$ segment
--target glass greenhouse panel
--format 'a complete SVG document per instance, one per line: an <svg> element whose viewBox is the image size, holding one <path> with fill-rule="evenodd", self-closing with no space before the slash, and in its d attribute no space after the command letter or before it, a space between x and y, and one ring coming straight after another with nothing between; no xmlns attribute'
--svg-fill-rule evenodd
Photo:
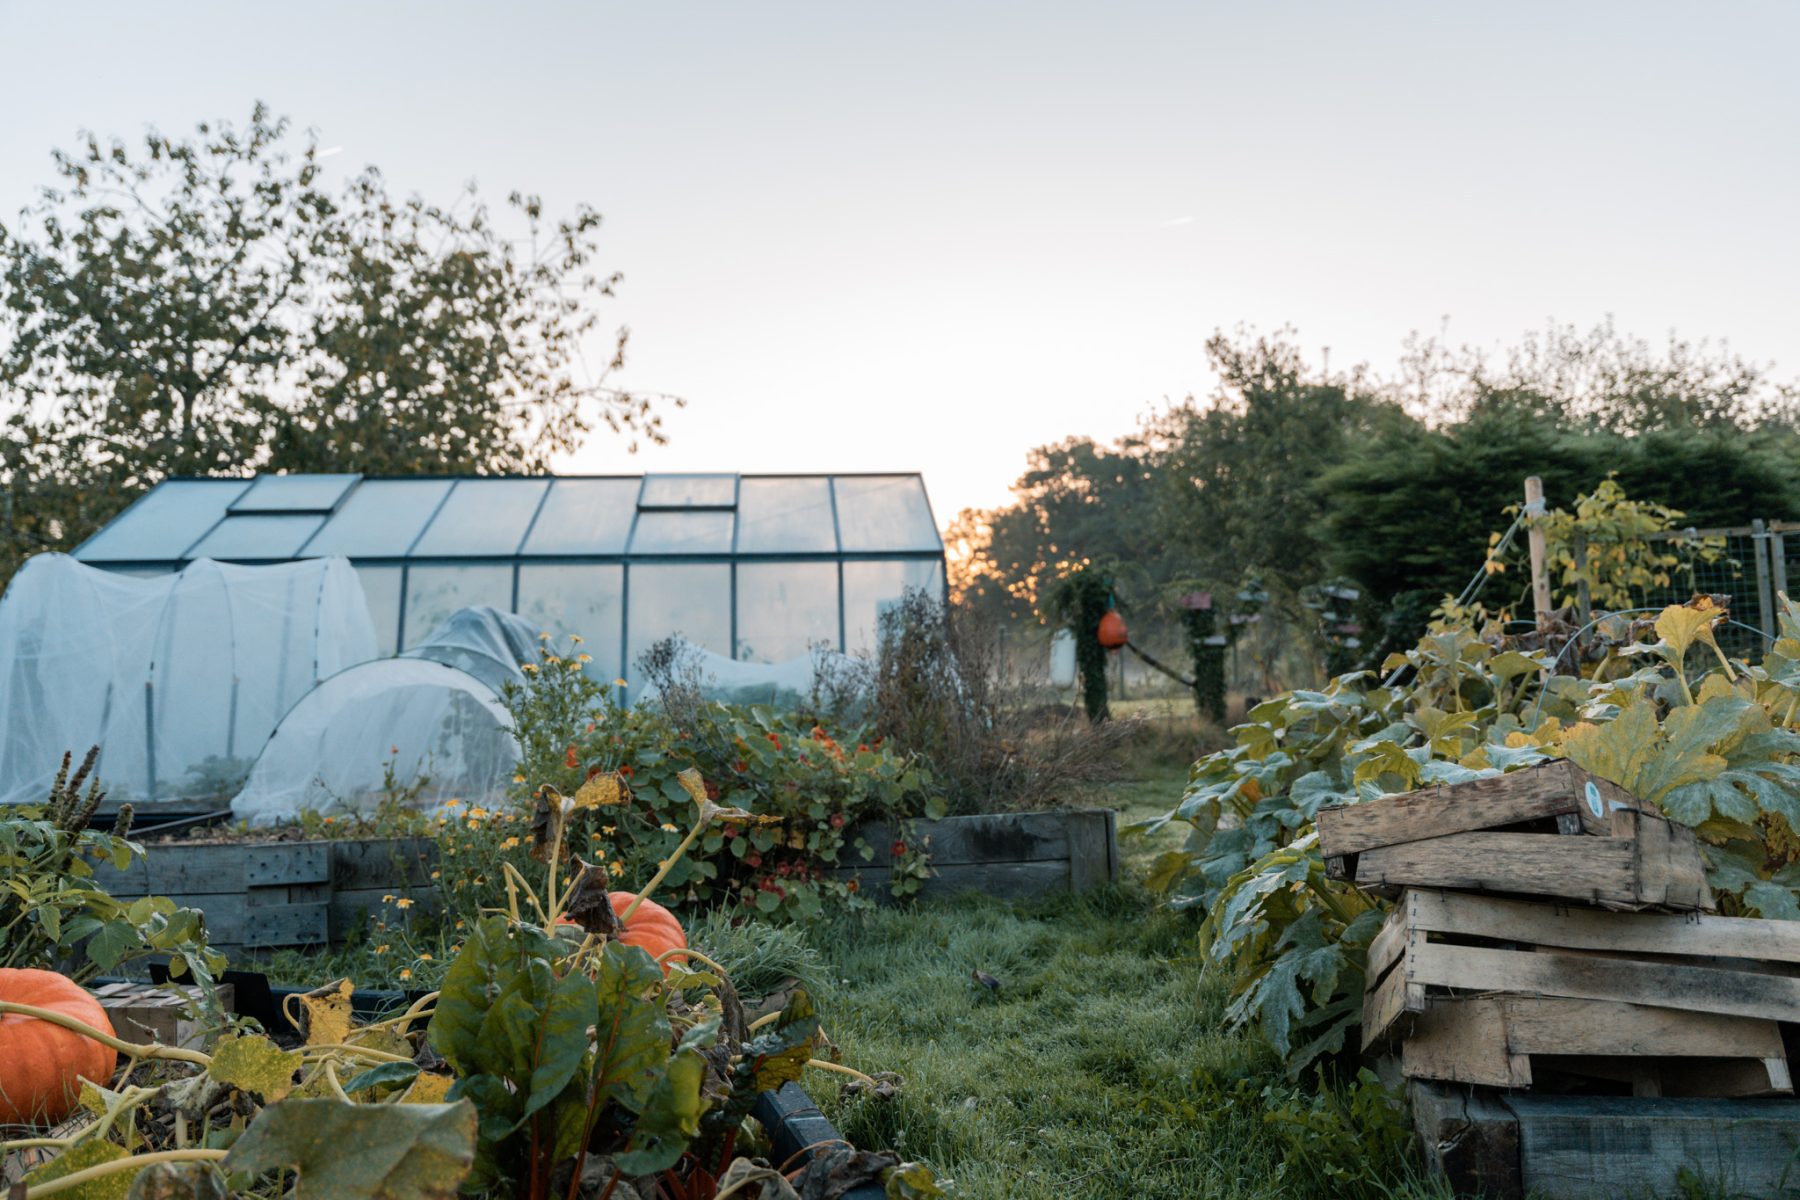
<svg viewBox="0 0 1800 1200"><path fill-rule="evenodd" d="M116 518L76 552L75 558L85 561L172 561L184 557L186 551L224 516L227 506L249 487L247 480L223 480L219 481L175 481L162 484Z"/></svg>
<svg viewBox="0 0 1800 1200"><path fill-rule="evenodd" d="M871 476L867 477L836 477L834 483L842 551L849 552L918 551L941 550L942 542L934 524L922 480L916 476Z"/></svg>
<svg viewBox="0 0 1800 1200"><path fill-rule="evenodd" d="M522 553L528 556L572 554L614 555L624 553L635 512L640 480L635 478L618 479L562 479L554 482L532 528Z"/></svg>
<svg viewBox="0 0 1800 1200"><path fill-rule="evenodd" d="M549 484L545 479L460 480L412 551L414 557L512 556L517 552Z"/></svg>
<svg viewBox="0 0 1800 1200"><path fill-rule="evenodd" d="M687 508L730 508L736 504L738 477L731 474L646 474L643 479L638 507L648 509Z"/></svg>
<svg viewBox="0 0 1800 1200"><path fill-rule="evenodd" d="M938 599L942 599L944 586L943 564L934 560L847 562L843 564L846 652L871 656L878 648L880 615L898 604L908 589L923 590Z"/></svg>
<svg viewBox="0 0 1800 1200"><path fill-rule="evenodd" d="M379 652L382 657L394 656L398 651L403 568L396 566L362 566L354 568L362 585L376 636Z"/></svg>
<svg viewBox="0 0 1800 1200"><path fill-rule="evenodd" d="M636 662L655 642L677 635L718 655L730 655L730 565L723 563L631 565L628 578L628 601L629 625L624 676L635 685L643 681Z"/></svg>
<svg viewBox="0 0 1800 1200"><path fill-rule="evenodd" d="M231 504L230 511L234 513L301 512L330 513L361 476L356 475L326 474L288 474L260 476L248 490Z"/></svg>
<svg viewBox="0 0 1800 1200"><path fill-rule="evenodd" d="M815 644L823 643L836 650L839 641L838 566L835 562L743 563L737 567L737 599L736 660L751 662L774 663L807 656Z"/></svg>
<svg viewBox="0 0 1800 1200"><path fill-rule="evenodd" d="M451 489L452 481L437 479L413 480L376 480L361 483L303 551L307 556L343 555L355 558L403 557Z"/></svg>
<svg viewBox="0 0 1800 1200"><path fill-rule="evenodd" d="M230 560L255 559L290 560L320 528L325 518L315 514L249 514L227 516L200 542L191 549L186 557L193 559L208 558Z"/></svg>
<svg viewBox="0 0 1800 1200"><path fill-rule="evenodd" d="M630 551L633 555L726 554L731 552L735 514L729 511L698 510L694 511L643 511L639 513Z"/></svg>
<svg viewBox="0 0 1800 1200"><path fill-rule="evenodd" d="M617 564L575 565L526 565L520 567L518 613L539 630L550 632L558 638L559 652L572 649L563 642L570 634L584 638L578 652L587 652L593 660L585 668L590 677L605 684L620 676L624 568Z"/></svg>
<svg viewBox="0 0 1800 1200"><path fill-rule="evenodd" d="M512 611L513 568L509 565L464 565L426 566L416 565L408 568L405 605L404 648L410 648L424 641L440 623L458 609L469 606L488 605L503 611Z"/></svg>
<svg viewBox="0 0 1800 1200"><path fill-rule="evenodd" d="M750 554L777 553L834 552L838 549L829 478L825 477L804 478L749 478L742 480L738 506L737 552Z"/></svg>

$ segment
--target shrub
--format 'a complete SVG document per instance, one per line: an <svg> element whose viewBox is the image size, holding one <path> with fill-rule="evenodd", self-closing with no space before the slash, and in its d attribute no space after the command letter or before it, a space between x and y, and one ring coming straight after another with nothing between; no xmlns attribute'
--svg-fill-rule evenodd
<svg viewBox="0 0 1800 1200"><path fill-rule="evenodd" d="M45 805L10 807L0 821L0 925L0 967L57 969L81 982L150 954L168 954L173 975L188 973L207 986L226 963L222 955L208 948L203 914L161 897L143 897L128 903L114 898L95 883L93 861L109 861L120 870L143 858L143 846L128 840L132 808L123 806L110 833L87 827L104 797L96 779L89 783L99 752L95 746L71 775L72 755L66 753Z"/></svg>
<svg viewBox="0 0 1800 1200"><path fill-rule="evenodd" d="M1124 718L1092 724L1068 706L1032 703L1028 690L1012 672L991 619L945 603L924 591L908 590L901 603L882 615L878 657L865 684L873 730L884 742L931 765L932 787L946 810L959 813L1021 810L1085 802L1095 786L1118 777L1123 751L1142 730L1142 722Z"/></svg>
<svg viewBox="0 0 1800 1200"><path fill-rule="evenodd" d="M855 831L869 821L887 821L897 829L890 886L897 896L915 892L926 875L926 848L905 831L908 818L944 815L940 795L916 756L899 753L859 726L829 728L807 713L710 701L678 688L654 703L632 708L620 701L618 688L588 679L579 653L559 654L547 640L523 683L505 691L522 756L507 810L444 824L456 837L445 846L446 857L460 857L464 833L481 838L447 884L450 891L491 898L499 865L487 870L488 854L521 856L529 852L530 833L521 823L541 795L582 796L589 785L622 802L578 806L570 836L617 877L633 877L669 857L690 821L694 804L678 777L690 768L700 771L712 800L774 819L773 823L713 828L668 877L669 896L677 900L795 916L815 915L826 902L859 904L860 883L831 876L831 868L865 862L874 852Z"/></svg>

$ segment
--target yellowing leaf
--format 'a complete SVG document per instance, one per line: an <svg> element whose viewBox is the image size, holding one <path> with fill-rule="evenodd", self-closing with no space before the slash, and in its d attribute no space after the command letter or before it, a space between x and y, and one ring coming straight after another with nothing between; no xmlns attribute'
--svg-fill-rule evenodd
<svg viewBox="0 0 1800 1200"><path fill-rule="evenodd" d="M34 1191L39 1186L89 1168L125 1158L128 1154L122 1147L100 1138L89 1138L73 1145L55 1158L26 1174L23 1182ZM125 1200L129 1192L133 1171L122 1170L115 1173L85 1182L58 1194L71 1200Z"/></svg>
<svg viewBox="0 0 1800 1200"><path fill-rule="evenodd" d="M689 767L678 773L677 780L697 805L704 806L708 799L704 779L697 768Z"/></svg>
<svg viewBox="0 0 1800 1200"><path fill-rule="evenodd" d="M346 1043L350 1034L353 1014L352 1003L353 983L347 978L297 997L305 1013L307 1045L340 1045Z"/></svg>
<svg viewBox="0 0 1800 1200"><path fill-rule="evenodd" d="M420 1074L406 1090L399 1102L407 1104L438 1104L443 1102L448 1091L455 1081L453 1076L425 1072Z"/></svg>
<svg viewBox="0 0 1800 1200"><path fill-rule="evenodd" d="M1672 663L1679 665L1690 647L1700 641L1713 646L1713 625L1724 613L1707 598L1701 596L1688 605L1671 605L1664 609L1655 622L1655 629L1660 639L1670 647Z"/></svg>
<svg viewBox="0 0 1800 1200"><path fill-rule="evenodd" d="M221 1040L214 1049L212 1060L207 1072L212 1079L259 1095L269 1105L279 1101L292 1090L294 1072L300 1068L304 1056L298 1052L285 1052L267 1038L251 1035L241 1035Z"/></svg>
<svg viewBox="0 0 1800 1200"><path fill-rule="evenodd" d="M590 778L579 787L574 798L575 805L580 808L608 807L624 803L627 797L616 774L604 773Z"/></svg>

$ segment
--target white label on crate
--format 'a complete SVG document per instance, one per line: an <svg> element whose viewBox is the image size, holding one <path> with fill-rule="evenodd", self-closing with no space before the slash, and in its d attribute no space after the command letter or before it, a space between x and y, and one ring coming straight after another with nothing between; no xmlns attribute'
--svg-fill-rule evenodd
<svg viewBox="0 0 1800 1200"><path fill-rule="evenodd" d="M1587 805L1596 818L1603 818L1606 814L1606 808L1597 785L1591 780L1585 783L1585 797Z"/></svg>

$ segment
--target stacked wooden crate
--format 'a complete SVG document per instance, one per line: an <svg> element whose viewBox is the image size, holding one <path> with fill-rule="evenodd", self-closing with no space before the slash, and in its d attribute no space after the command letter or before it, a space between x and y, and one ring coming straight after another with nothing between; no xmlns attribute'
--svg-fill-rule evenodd
<svg viewBox="0 0 1800 1200"><path fill-rule="evenodd" d="M1694 835L1617 787L1562 761L1525 771L1320 811L1317 823L1329 874L1397 901L1369 950L1363 1020L1364 1050L1390 1056L1413 1086L1416 1116L1429 1143L1428 1114L1454 1110L1460 1132L1483 1105L1496 1110L1516 1091L1588 1096L1741 1098L1792 1095L1782 1023L1800 1020L1800 923L1717 916ZM1516 1113L1504 1141L1482 1143L1489 1157L1521 1154ZM1490 1192L1504 1194L1520 1183L1494 1185L1497 1166L1487 1162L1480 1171Z"/></svg>

